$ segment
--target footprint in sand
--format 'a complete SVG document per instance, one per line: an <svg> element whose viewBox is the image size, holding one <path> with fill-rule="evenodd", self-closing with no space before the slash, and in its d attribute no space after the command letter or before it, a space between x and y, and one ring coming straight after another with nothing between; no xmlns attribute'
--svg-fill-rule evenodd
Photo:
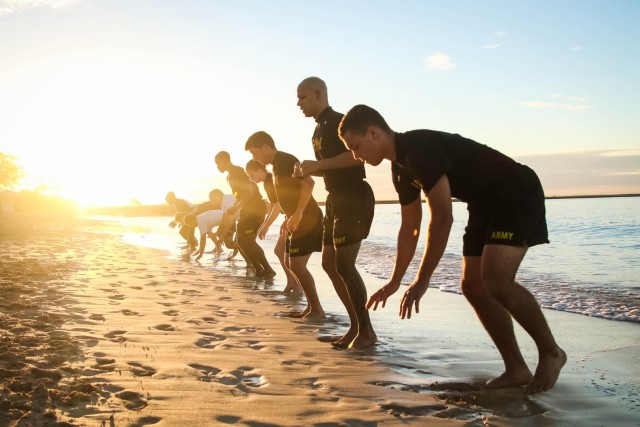
<svg viewBox="0 0 640 427"><path fill-rule="evenodd" d="M323 386L322 384L318 382L318 378L312 377L310 378L304 378L294 381L293 384L295 386L300 386L306 388L311 388L312 390L316 390L322 388Z"/></svg>
<svg viewBox="0 0 640 427"><path fill-rule="evenodd" d="M159 324L161 325L157 325L153 328L160 330L165 331L176 331L176 329L173 325L165 324Z"/></svg>
<svg viewBox="0 0 640 427"><path fill-rule="evenodd" d="M247 343L249 348L253 350L261 350L267 347L267 346L257 341L248 341Z"/></svg>
<svg viewBox="0 0 640 427"><path fill-rule="evenodd" d="M142 417L136 421L132 424L131 423L131 427L141 427L145 426L159 424L162 419L161 417L153 416L144 416L146 417Z"/></svg>
<svg viewBox="0 0 640 427"><path fill-rule="evenodd" d="M190 367L196 370L199 375L196 377L198 381L210 382L214 380L216 376L222 371L217 368L205 365L197 364L189 364Z"/></svg>
<svg viewBox="0 0 640 427"><path fill-rule="evenodd" d="M229 415L221 415L216 417L216 421L226 424L236 424L241 421L241 418L237 416Z"/></svg>
<svg viewBox="0 0 640 427"><path fill-rule="evenodd" d="M216 324L220 322L216 319L212 317L203 317L202 320L207 323L212 324Z"/></svg>
<svg viewBox="0 0 640 427"><path fill-rule="evenodd" d="M268 383L267 379L258 372L254 371L254 368L250 367L240 367L226 374L218 375L219 382L225 385L235 386L239 389L246 392L247 390L242 390L246 387L256 388L266 386Z"/></svg>
<svg viewBox="0 0 640 427"><path fill-rule="evenodd" d="M129 368L131 373L136 377L141 376L152 376L158 372L153 368L136 362L128 362Z"/></svg>
<svg viewBox="0 0 640 427"><path fill-rule="evenodd" d="M140 410L148 405L146 401L142 397L140 394L133 391L126 390L115 394L117 395L115 396L122 400L125 407L130 410Z"/></svg>
<svg viewBox="0 0 640 427"><path fill-rule="evenodd" d="M89 347L93 347L99 344L99 338L98 340L95 336L89 335L79 335L75 337L75 338L80 341L84 342L85 346Z"/></svg>
<svg viewBox="0 0 640 427"><path fill-rule="evenodd" d="M214 333L210 333L202 332L203 333L199 333L204 337L200 339L194 343L199 347L209 349L214 349L218 347L218 345L212 345L213 342L218 342L226 340L227 336L219 335Z"/></svg>
<svg viewBox="0 0 640 427"><path fill-rule="evenodd" d="M292 359L290 360L285 360L281 362L282 365L287 366L293 366L297 365L308 366L315 366L320 364L320 362L315 360L305 359Z"/></svg>
<svg viewBox="0 0 640 427"><path fill-rule="evenodd" d="M172 307L177 305L177 303L161 302L157 303L166 307Z"/></svg>
<svg viewBox="0 0 640 427"><path fill-rule="evenodd" d="M104 371L111 371L115 370L115 359L108 358L96 357L96 363L91 367L97 369Z"/></svg>
<svg viewBox="0 0 640 427"><path fill-rule="evenodd" d="M116 300L118 301L123 300L125 299L125 295L121 294L118 294L114 295L107 297L112 300Z"/></svg>
<svg viewBox="0 0 640 427"><path fill-rule="evenodd" d="M166 310L161 313L167 316L177 316L179 313L179 311L175 310Z"/></svg>
<svg viewBox="0 0 640 427"><path fill-rule="evenodd" d="M105 321L106 319L104 315L98 314L93 314L89 316L89 319L92 320L101 321Z"/></svg>
<svg viewBox="0 0 640 427"><path fill-rule="evenodd" d="M245 328L233 326L230 326L223 328L224 333L225 332L239 332L242 334L254 334L258 332L259 330L258 328L248 327Z"/></svg>
<svg viewBox="0 0 640 427"><path fill-rule="evenodd" d="M126 337L121 336L127 332L123 330L114 330L116 331L111 331L103 335L107 338L113 342L121 342L119 343L126 341Z"/></svg>
<svg viewBox="0 0 640 427"><path fill-rule="evenodd" d="M138 312L133 311L128 309L124 309L120 311L126 316L140 316L140 313Z"/></svg>

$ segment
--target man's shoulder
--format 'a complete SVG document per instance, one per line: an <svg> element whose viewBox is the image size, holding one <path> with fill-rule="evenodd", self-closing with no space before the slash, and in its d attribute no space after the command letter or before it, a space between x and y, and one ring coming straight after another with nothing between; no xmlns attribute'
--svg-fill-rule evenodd
<svg viewBox="0 0 640 427"><path fill-rule="evenodd" d="M242 167L235 165L234 165L229 169L228 174L229 179L244 179L244 178L248 179L248 177L246 173Z"/></svg>
<svg viewBox="0 0 640 427"><path fill-rule="evenodd" d="M274 165L279 164L283 162L294 162L294 163L299 161L296 156L287 152L282 151L278 150L276 154L274 160Z"/></svg>

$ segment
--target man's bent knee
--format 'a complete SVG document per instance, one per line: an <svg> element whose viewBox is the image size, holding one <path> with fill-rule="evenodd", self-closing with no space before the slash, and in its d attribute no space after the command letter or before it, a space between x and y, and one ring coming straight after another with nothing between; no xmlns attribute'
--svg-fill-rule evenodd
<svg viewBox="0 0 640 427"><path fill-rule="evenodd" d="M488 291L481 282L469 280L462 280L460 285L462 293L468 301L472 303L481 299L486 298Z"/></svg>

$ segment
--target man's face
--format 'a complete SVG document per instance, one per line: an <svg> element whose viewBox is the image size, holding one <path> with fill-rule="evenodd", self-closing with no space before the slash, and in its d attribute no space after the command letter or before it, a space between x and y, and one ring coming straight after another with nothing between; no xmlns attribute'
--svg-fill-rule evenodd
<svg viewBox="0 0 640 427"><path fill-rule="evenodd" d="M258 148L254 147L249 149L253 159L263 164L263 165L270 164L272 160L271 156L269 154L268 145L264 145Z"/></svg>
<svg viewBox="0 0 640 427"><path fill-rule="evenodd" d="M215 161L216 166L219 171L219 172L223 173L226 171L226 167L225 162L217 159Z"/></svg>
<svg viewBox="0 0 640 427"><path fill-rule="evenodd" d="M352 131L347 131L344 136L343 140L346 146L352 153L355 158L369 164L376 166L380 164L384 158L379 144L374 132L370 128L363 134L359 134Z"/></svg>
<svg viewBox="0 0 640 427"><path fill-rule="evenodd" d="M222 201L222 195L220 194L215 194L211 195L211 193L209 199L214 208L217 209L221 209Z"/></svg>
<svg viewBox="0 0 640 427"><path fill-rule="evenodd" d="M297 104L305 116L306 117L316 117L320 113L319 108L319 95L318 91L308 87L303 86L299 86L297 90L297 97L298 99Z"/></svg>
<svg viewBox="0 0 640 427"><path fill-rule="evenodd" d="M263 175L260 171L259 169L247 169L246 172L249 177L250 180L256 183L260 183L264 180Z"/></svg>

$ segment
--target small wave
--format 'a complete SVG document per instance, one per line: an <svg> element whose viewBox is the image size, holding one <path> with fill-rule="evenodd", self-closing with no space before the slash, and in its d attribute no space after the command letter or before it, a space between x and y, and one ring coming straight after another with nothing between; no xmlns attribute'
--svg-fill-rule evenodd
<svg viewBox="0 0 640 427"><path fill-rule="evenodd" d="M567 281L549 274L544 274L529 270L522 270L517 280L531 292L543 308L574 313L618 321L624 321L640 323L640 287L622 288L613 285L605 287L596 283ZM357 262L365 271L379 278L386 279L390 277L394 264L394 258L387 255L393 249L376 243L364 242ZM440 262L430 285L431 288L437 288L442 291L460 294L459 283L461 275L460 256L456 254L446 253ZM410 281L417 274L421 256L420 247L405 275L406 281Z"/></svg>

